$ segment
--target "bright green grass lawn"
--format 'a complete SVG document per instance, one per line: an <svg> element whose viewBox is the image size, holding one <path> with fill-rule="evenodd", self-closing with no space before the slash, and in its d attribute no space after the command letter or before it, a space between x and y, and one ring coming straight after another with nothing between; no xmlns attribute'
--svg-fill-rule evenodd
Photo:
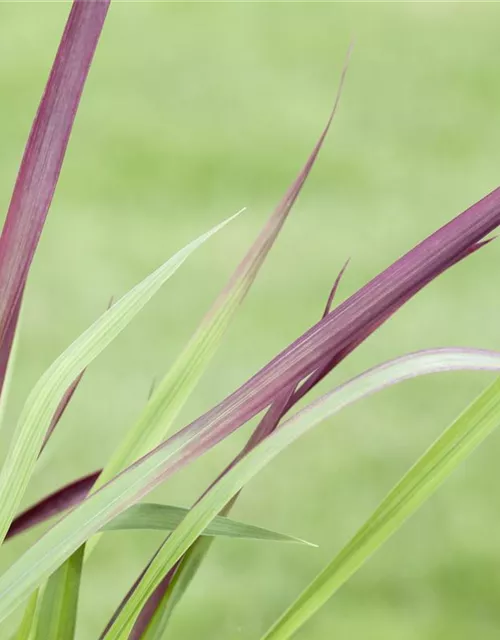
<svg viewBox="0 0 500 640"><path fill-rule="evenodd" d="M113 5L85 93L57 193L30 280L14 391L9 413L11 427L30 386L55 357L105 309L111 294L121 294L192 238L246 204L248 212L196 254L135 323L91 369L42 462L26 502L83 473L99 467L145 403L152 379L165 371L308 154L328 115L346 47L353 36L356 44L341 109L318 164L276 248L179 426L220 400L317 319L336 273L347 257L352 258L338 298L344 298L422 238L498 185L500 156L499 5L488 4L141 3ZM487 374L452 374L403 385L342 414L296 445L246 489L234 516L316 541L320 549L234 541L217 543L175 619L172 639L255 640L357 528L404 471L490 378ZM500 622L500 512L498 500L500 437L498 433L298 636L305 639L461 640L498 638ZM390 357L428 346L473 346L500 349L499 247L494 243L431 285L380 330L324 384L324 389ZM5 211L23 147L67 13L65 3L0 3L0 199ZM79 640L95 640L106 619L162 536L111 533L92 557L84 581ZM243 442L247 433L240 433L191 468L171 480L153 497L188 505ZM36 538L38 531L6 547L4 565Z"/></svg>

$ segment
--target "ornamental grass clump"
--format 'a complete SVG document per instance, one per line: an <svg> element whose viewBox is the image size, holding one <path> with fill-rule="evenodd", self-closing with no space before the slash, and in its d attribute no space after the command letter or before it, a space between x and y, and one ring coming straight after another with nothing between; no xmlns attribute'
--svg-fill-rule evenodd
<svg viewBox="0 0 500 640"><path fill-rule="evenodd" d="M271 542L309 544L299 538L230 519L231 507L246 484L279 453L325 419L365 397L412 377L447 371L472 370L500 371L500 353L478 349L442 348L411 353L372 368L292 411L338 364L427 284L490 241L489 235L500 223L500 189L496 189L415 247L336 307L334 296L347 264L342 268L332 288L320 320L235 391L191 423L171 433L176 420L208 366L282 228L318 156L336 112L345 75L344 67L334 108L308 159L189 341L152 394L137 421L127 431L104 468L77 479L20 513L20 506L40 455L89 365L115 339L196 249L233 221L237 214L213 227L179 251L112 305L58 357L32 389L20 414L0 476L0 530L2 543L52 517L52 526L0 576L0 620L24 607L16 639L73 639L77 630L79 589L86 559L104 534L110 530L155 529L166 532L164 540L121 602L99 637L108 640L165 638L176 606L196 574L215 537L243 538ZM28 140L0 240L0 400L3 408L8 397L13 348L27 277L55 190L80 99L109 8L109 0L75 0ZM261 638L282 639L291 638L441 484L458 465L500 422L500 382L499 378L456 419L399 482L361 528ZM244 447L190 508L145 502L147 495L180 469L191 463L260 413L260 421Z"/></svg>

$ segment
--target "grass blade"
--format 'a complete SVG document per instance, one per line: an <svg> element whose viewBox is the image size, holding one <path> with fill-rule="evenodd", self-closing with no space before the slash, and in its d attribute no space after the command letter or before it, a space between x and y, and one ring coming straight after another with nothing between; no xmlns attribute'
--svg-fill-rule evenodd
<svg viewBox="0 0 500 640"><path fill-rule="evenodd" d="M153 530L172 531L178 526L189 511L187 508L153 503L142 503L131 507L119 515L103 527L102 531L106 532L122 530ZM279 533L263 528L239 522L219 515L203 532L202 536L213 537L224 537L297 543L315 546L305 541L295 537Z"/></svg>
<svg viewBox="0 0 500 640"><path fill-rule="evenodd" d="M231 320L250 288L284 224L292 207L299 195L320 151L335 115L339 103L347 69L348 57L342 71L341 78L335 101L326 125L301 171L286 193L222 292L188 344L167 375L153 393L145 410L122 444L115 452L95 485L96 490L120 471L164 440L176 417L194 389L216 351ZM92 549L92 541L87 548Z"/></svg>
<svg viewBox="0 0 500 640"><path fill-rule="evenodd" d="M264 409L284 390L331 365L332 360L342 358L383 323L398 309L430 282L458 262L489 242L481 239L500 223L500 187L426 239L359 290L284 350L243 385L212 409L172 436L158 447L164 450L164 465L161 473L164 479L212 447Z"/></svg>
<svg viewBox="0 0 500 640"><path fill-rule="evenodd" d="M176 604L180 599L188 586L204 556L209 550L213 541L199 538L190 548L176 566L169 571L143 608L130 635L129 640L143 640L143 636L151 640L160 640L165 632L170 617ZM297 389L293 386L280 392L260 423L242 452L229 467L233 466L239 459L265 437L274 430L284 415L350 353L379 326L401 307L422 286L421 282L415 290L410 289L393 307L387 309L384 315L375 322L367 325L357 336L353 342L331 358L327 358L324 365L311 374ZM340 282L349 262L347 260L340 271L330 292L322 317L324 319L331 311L333 301ZM489 243L492 239L475 244L453 258L450 264L443 266L443 271ZM112 624L146 571L148 564L114 614L107 628ZM237 496L234 496L220 514L228 515ZM433 279L434 275L427 282Z"/></svg>
<svg viewBox="0 0 500 640"><path fill-rule="evenodd" d="M441 485L459 465L491 432L500 423L500 379L498 379L481 394L435 442L392 490L372 515L334 559L317 577L268 632L264 635L262 640L284 640L291 637L371 556L374 552L396 532L402 525Z"/></svg>
<svg viewBox="0 0 500 640"><path fill-rule="evenodd" d="M109 0L88 1L84 0L75 0L72 7L58 51L27 143L0 240L0 346L6 340L8 331L12 329L12 320L20 301L28 273L46 218L56 186L78 106L109 7Z"/></svg>
<svg viewBox="0 0 500 640"><path fill-rule="evenodd" d="M459 369L472 363L497 369L500 355L487 352L460 350L434 350L409 355L374 368L317 400L285 422L280 428L265 439L223 477L213 487L193 508L155 556L143 578L105 636L106 640L116 640L125 636L132 630L135 619L161 579L198 537L199 532L242 487L285 448L316 425L345 407L384 388L415 376ZM496 420L500 423L500 393L498 394Z"/></svg>
<svg viewBox="0 0 500 640"><path fill-rule="evenodd" d="M6 536L5 540L12 538L37 525L42 523L51 518L61 514L70 508L75 506L81 502L88 494L98 476L101 471L97 471L77 479L55 491L39 501L15 517L10 526Z"/></svg>
<svg viewBox="0 0 500 640"><path fill-rule="evenodd" d="M313 166L331 125L339 104L346 75L351 50L350 46L342 71L333 107L325 127L304 167L289 189L243 261L214 306L214 310L221 309L222 304L227 305L239 279L238 272L247 279L249 283L244 293L248 289L277 235L281 229ZM142 447L137 447L137 441L139 437L145 441L144 435L154 422L154 412L153 420L148 419L147 411L140 422L146 421L145 425L138 424L136 442L130 441L125 445L125 450L141 449L145 453L158 443L151 440ZM267 413L265 418L259 425L256 431L256 438L264 437L266 429L272 429L274 424L280 417L276 411L276 401ZM164 388L166 401L173 395L172 390L179 387L178 378L183 378L182 370L178 371L174 365L168 384ZM184 559L182 571L187 571L192 578L196 572L187 566L190 561L199 566L204 554L197 550L191 548L189 555L193 560ZM338 285L347 265L347 262L338 275L327 302L326 310L329 310ZM159 586L159 593L154 593L152 597L159 605L168 586L169 580L168 575L163 584ZM176 414L171 417L156 411L156 420L164 420L164 429L169 427ZM179 600L180 594L177 589L182 585L183 589L187 587L189 581L176 579L177 590L175 600ZM130 638L141 637L144 629L135 629ZM207 553L211 542L204 540L199 540L201 544ZM191 357L196 358L196 352L200 348L195 346L195 351ZM111 477L109 473L102 476L107 479ZM288 400L290 394L286 392L286 397L284 401ZM149 611L153 608L149 605L146 605ZM253 446L253 438L248 446ZM102 485L102 477L97 484ZM166 625L166 617L162 617ZM150 616L140 616L148 619ZM149 624L147 620L142 624ZM116 456L119 460L120 453Z"/></svg>
<svg viewBox="0 0 500 640"><path fill-rule="evenodd" d="M39 603L39 591L35 591L29 599L24 612L19 628L12 638L12 640L35 640L36 627L38 619Z"/></svg>
<svg viewBox="0 0 500 640"><path fill-rule="evenodd" d="M73 554L68 562L64 563L49 579L43 591L36 629L35 640L72 640L75 635L79 590L83 559L83 549Z"/></svg>
<svg viewBox="0 0 500 640"><path fill-rule="evenodd" d="M170 569L158 587L145 602L129 635L129 640L160 640L164 637L174 610L191 583L212 545L213 538L199 537L185 553L179 563ZM138 579L116 612L102 637L104 638L140 583Z"/></svg>
<svg viewBox="0 0 500 640"><path fill-rule="evenodd" d="M210 310L201 323L194 335L165 378L156 388L144 412L115 453L96 484L96 488L102 485L135 460L145 454L164 440L176 417L192 392L217 349L226 330L236 311L248 292L285 222L317 158L329 130L338 106L347 68L347 60L342 72L340 84L333 108L326 125L300 173L289 188Z"/></svg>
<svg viewBox="0 0 500 640"><path fill-rule="evenodd" d="M132 631L128 640L161 640L165 633L171 616L175 607L184 594L209 550L213 541L199 538L192 545L177 564L166 575L145 604L139 615ZM210 486L208 490L249 451L276 429L283 417L286 409L291 407L290 400L296 387L292 387L283 391L274 401L256 428L245 446L240 453ZM323 319L330 312L336 292L349 261L346 261L335 280L322 315ZM119 606L107 627L109 628L132 594L134 589L138 585L149 564ZM220 515L228 516L238 496L237 493L222 510Z"/></svg>
<svg viewBox="0 0 500 640"><path fill-rule="evenodd" d="M23 495L53 416L64 397L66 390L88 365L111 343L158 290L175 272L193 251L235 217L233 216L190 243L118 301L107 311L60 356L41 378L31 393L24 407L8 454L0 475L0 540L4 539Z"/></svg>
<svg viewBox="0 0 500 640"><path fill-rule="evenodd" d="M87 1L74 0L40 105L29 136L0 239L0 400L3 413L9 379L4 383L6 372L10 374L9 359L15 335L22 297L28 274L45 222L56 187L79 103L109 7L110 0ZM25 468L21 466L18 475L13 468L0 476L0 496L12 489L12 503L7 505L0 518L0 543L29 479L33 461L45 444L71 396L71 391L66 401L62 402L40 448L38 448L36 433L32 449L28 448L24 458ZM22 626L18 633L33 636ZM34 623L27 618L26 629ZM48 606L44 595L43 609ZM14 486L19 489L17 495Z"/></svg>
<svg viewBox="0 0 500 640"><path fill-rule="evenodd" d="M289 420L261 443L233 468L186 516L171 536L165 548L152 565L140 601L135 600L132 618L127 615L127 625L133 622L140 609L170 565L174 564L229 500L262 468L282 450L322 420L349 405L392 384L411 377L443 371L469 369L500 370L500 354L478 350L442 349L410 355L380 366L343 385L312 404ZM159 447L129 468L95 493L91 495L54 526L0 577L0 621L8 615L27 598L34 589L92 535L97 532L121 512L139 500L162 482L162 466L171 449Z"/></svg>
<svg viewBox="0 0 500 640"><path fill-rule="evenodd" d="M482 240L483 236L500 224L500 187L422 242L349 298L293 343L238 389L215 407L177 433L141 460L147 470L157 457L161 461L153 477L156 485L193 460L207 451L270 404L278 394L317 371L323 372L324 366L331 367L331 359L344 357L360 341L365 339L421 289L456 263L490 242L490 240ZM125 504L124 509L145 495L140 488L136 498Z"/></svg>

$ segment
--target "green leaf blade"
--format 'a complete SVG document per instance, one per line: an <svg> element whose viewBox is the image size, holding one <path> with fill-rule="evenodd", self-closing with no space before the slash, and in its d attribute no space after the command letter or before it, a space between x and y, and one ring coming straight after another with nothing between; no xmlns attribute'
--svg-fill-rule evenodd
<svg viewBox="0 0 500 640"><path fill-rule="evenodd" d="M75 635L80 585L83 563L83 548L72 555L68 562L64 563L49 579L43 591L38 618L35 640L73 640Z"/></svg>
<svg viewBox="0 0 500 640"><path fill-rule="evenodd" d="M103 527L102 532L133 530L151 530L172 531L180 524L189 511L187 508L153 503L142 503L131 507L119 515ZM299 538L276 532L267 529L233 520L223 516L217 516L202 533L203 536L212 537L225 537L267 541L274 541L304 544L311 546L316 546Z"/></svg>
<svg viewBox="0 0 500 640"><path fill-rule="evenodd" d="M68 388L81 373L119 334L171 276L175 273L191 253L234 218L233 216L190 243L125 295L110 308L59 357L40 379L28 398L24 407L5 462L0 473L0 541L3 541L20 503L52 419Z"/></svg>
<svg viewBox="0 0 500 640"><path fill-rule="evenodd" d="M487 437L500 421L500 378L489 386L435 442L394 488L352 539L323 571L317 577L267 633L263 636L261 640L284 640L293 636L303 624L309 620L372 555L385 542L393 535L414 512L432 495L467 456Z"/></svg>
<svg viewBox="0 0 500 640"><path fill-rule="evenodd" d="M471 369L500 371L500 354L475 350L441 349L406 356L372 369L327 394L293 416L238 463L183 519L159 554L137 599L132 602L133 610L127 609L125 627L134 620L140 609L168 568L176 562L230 499L253 477L284 449L326 418L332 416L343 408L382 389L412 377L444 371ZM86 540L132 504L136 503L161 483L165 476L165 465L170 465L172 456L179 455L191 444L182 440L176 440L167 446L160 447L143 458L98 491L87 498L56 524L18 559L0 578L0 621L18 606L63 562ZM120 637L114 628L112 637Z"/></svg>
<svg viewBox="0 0 500 640"><path fill-rule="evenodd" d="M117 640L130 630L145 603L166 573L192 545L204 527L239 490L280 452L306 432L343 408L365 397L392 385L419 375L459 369L469 365L474 361L482 367L497 369L500 355L489 352L439 349L410 355L374 368L322 397L284 423L282 427L257 446L218 482L192 509L154 557L139 584L105 636L106 640ZM497 418L500 423L500 411Z"/></svg>
<svg viewBox="0 0 500 640"><path fill-rule="evenodd" d="M341 81L333 109L322 132L305 164L269 218L256 239L205 317L184 350L153 394L145 410L108 463L96 484L97 489L120 471L163 441L183 406L193 391L214 355L235 313L246 296L285 222L306 181L326 138L337 109L346 72L346 65L342 73Z"/></svg>
<svg viewBox="0 0 500 640"><path fill-rule="evenodd" d="M35 636L38 618L39 608L41 598L39 589L32 594L27 603L19 628L12 638L12 640L35 640Z"/></svg>

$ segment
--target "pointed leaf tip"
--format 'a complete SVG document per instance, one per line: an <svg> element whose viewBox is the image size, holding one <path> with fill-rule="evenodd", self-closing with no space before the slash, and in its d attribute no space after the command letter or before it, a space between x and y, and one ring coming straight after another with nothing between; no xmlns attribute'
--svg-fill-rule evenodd
<svg viewBox="0 0 500 640"><path fill-rule="evenodd" d="M345 272L350 261L350 258L348 258L341 269L335 280L326 303L325 309L323 313L322 318L324 318L330 313L334 299L338 289L341 280Z"/></svg>

